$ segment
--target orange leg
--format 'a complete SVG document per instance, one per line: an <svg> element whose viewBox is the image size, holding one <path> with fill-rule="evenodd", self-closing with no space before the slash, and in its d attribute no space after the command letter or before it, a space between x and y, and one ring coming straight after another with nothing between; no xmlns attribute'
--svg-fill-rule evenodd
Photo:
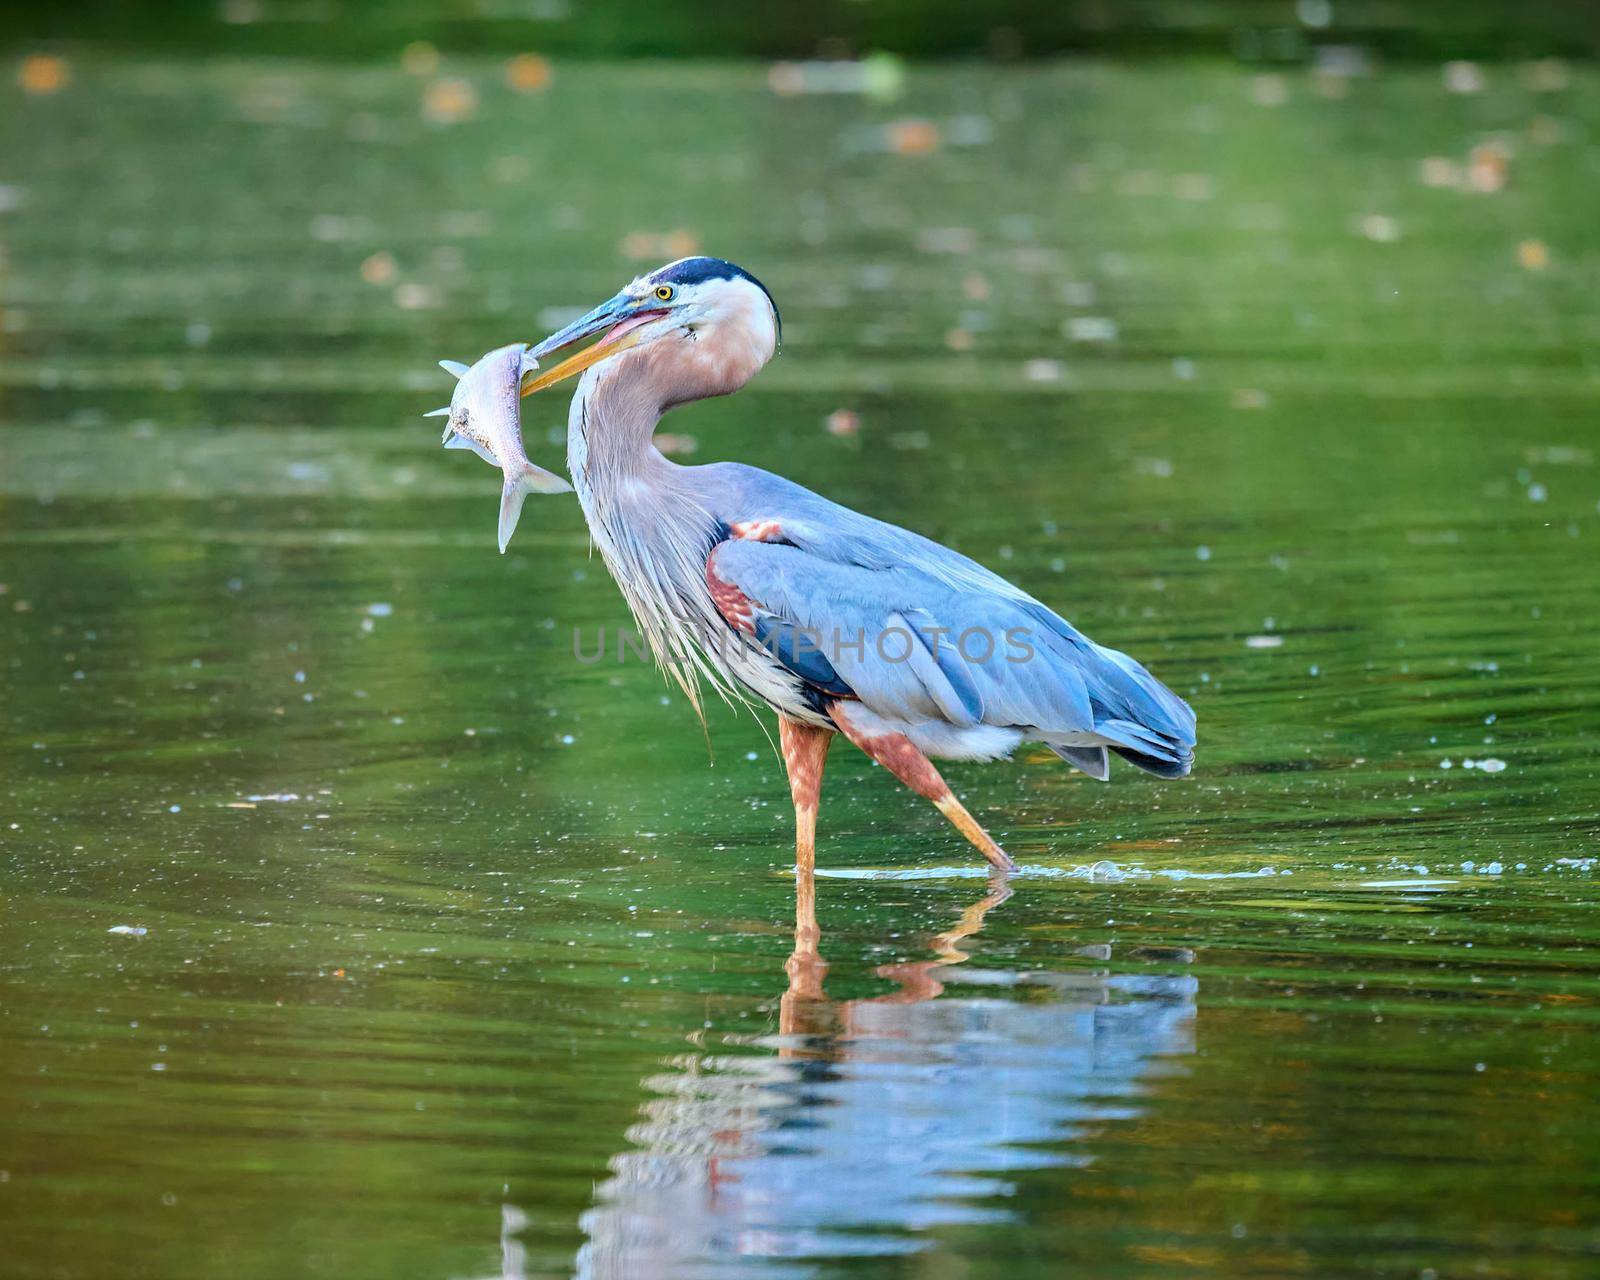
<svg viewBox="0 0 1600 1280"><path fill-rule="evenodd" d="M815 832L823 769L834 734L831 730L804 725L779 715L780 744L789 778L796 817L796 909L795 950L790 960L791 992L803 998L820 998L822 977L826 967L818 955L819 930L815 913Z"/></svg>
<svg viewBox="0 0 1600 1280"><path fill-rule="evenodd" d="M932 801L954 826L1000 871L1014 871L1017 866L980 825L954 795L928 757L904 735L896 732L872 733L852 723L850 704L836 701L829 706L830 714L845 736L914 791Z"/></svg>

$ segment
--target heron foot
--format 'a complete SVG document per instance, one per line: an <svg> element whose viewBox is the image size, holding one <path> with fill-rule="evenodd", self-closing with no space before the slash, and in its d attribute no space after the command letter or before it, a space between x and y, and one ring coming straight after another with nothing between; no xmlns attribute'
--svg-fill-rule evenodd
<svg viewBox="0 0 1600 1280"><path fill-rule="evenodd" d="M934 803L946 817L984 856L997 870L1008 873L1017 870L1016 864L953 794L948 794Z"/></svg>

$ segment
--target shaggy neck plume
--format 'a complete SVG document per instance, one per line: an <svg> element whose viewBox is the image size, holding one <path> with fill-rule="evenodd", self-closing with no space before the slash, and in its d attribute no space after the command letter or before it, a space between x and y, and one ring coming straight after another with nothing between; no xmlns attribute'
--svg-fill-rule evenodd
<svg viewBox="0 0 1600 1280"><path fill-rule="evenodd" d="M707 593L688 586L703 583L705 558L719 526L716 515L705 507L688 481L694 470L671 463L653 446L652 434L663 413L674 406L734 391L748 382L773 353L775 330L765 304L760 326L739 315L720 325L671 333L596 364L583 375L569 411L568 468L592 536L654 654L699 709L697 673L719 684L722 678L704 656L705 641L723 625Z"/></svg>

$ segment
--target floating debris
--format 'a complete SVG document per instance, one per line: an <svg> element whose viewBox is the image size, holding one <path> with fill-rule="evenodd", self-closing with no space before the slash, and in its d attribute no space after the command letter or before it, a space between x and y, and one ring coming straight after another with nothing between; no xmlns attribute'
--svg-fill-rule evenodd
<svg viewBox="0 0 1600 1280"><path fill-rule="evenodd" d="M369 232L365 220L332 213L322 213L313 216L309 225L309 233L313 239L326 243L336 243L354 240Z"/></svg>
<svg viewBox="0 0 1600 1280"><path fill-rule="evenodd" d="M1400 239L1400 230L1398 222L1392 217L1379 214L1369 214L1360 219L1358 226L1359 232L1368 239L1377 243L1394 243Z"/></svg>
<svg viewBox="0 0 1600 1280"><path fill-rule="evenodd" d="M1333 16L1333 8L1330 0L1296 0L1295 9L1297 17L1303 25L1316 29L1326 28L1331 24Z"/></svg>
<svg viewBox="0 0 1600 1280"><path fill-rule="evenodd" d="M1284 637L1276 634L1254 634L1247 637L1244 642L1247 648L1259 650L1279 648L1284 644Z"/></svg>
<svg viewBox="0 0 1600 1280"><path fill-rule="evenodd" d="M374 285L385 285L393 283L397 274L397 263L393 256L385 251L378 251L364 259L360 267L361 278L367 283Z"/></svg>
<svg viewBox="0 0 1600 1280"><path fill-rule="evenodd" d="M396 307L402 310L422 310L434 308L441 304L442 298L437 290L427 285L416 282L407 282L396 286L394 297Z"/></svg>
<svg viewBox="0 0 1600 1280"><path fill-rule="evenodd" d="M1098 343L1114 341L1118 335L1118 327L1115 321L1109 317L1091 316L1070 317L1065 326L1066 334L1073 342Z"/></svg>
<svg viewBox="0 0 1600 1280"><path fill-rule="evenodd" d="M1288 99L1288 83L1284 76L1274 73L1254 75L1251 80L1250 90L1252 101L1261 106L1274 107L1284 105Z"/></svg>
<svg viewBox="0 0 1600 1280"><path fill-rule="evenodd" d="M53 94L66 87L70 80L70 71L65 59L52 54L34 53L23 58L18 71L18 83L23 92L35 96L45 96Z"/></svg>
<svg viewBox="0 0 1600 1280"><path fill-rule="evenodd" d="M506 85L515 92L527 94L541 91L547 88L551 80L551 65L549 59L537 54L525 53L510 57L505 68Z"/></svg>
<svg viewBox="0 0 1600 1280"><path fill-rule="evenodd" d="M1266 408L1269 403L1269 397L1265 391L1254 388L1240 388L1234 390L1231 396L1230 402L1233 408L1244 410L1258 410Z"/></svg>
<svg viewBox="0 0 1600 1280"><path fill-rule="evenodd" d="M699 251L700 243L699 237L689 230L679 228L662 233L643 231L630 232L623 239L619 248L623 257L636 261L674 259L691 256Z"/></svg>
<svg viewBox="0 0 1600 1280"><path fill-rule="evenodd" d="M942 141L939 127L931 121L916 119L910 119L890 123L884 128L883 135L887 150L900 155L925 155L939 150Z"/></svg>
<svg viewBox="0 0 1600 1280"><path fill-rule="evenodd" d="M1520 266L1529 271L1541 271L1546 269L1550 262L1550 254L1547 245L1538 239L1528 239L1520 242L1517 247L1516 257Z"/></svg>
<svg viewBox="0 0 1600 1280"><path fill-rule="evenodd" d="M478 94L469 82L460 78L444 78L431 83L424 93L422 111L424 118L435 124L448 125L463 122L476 114L478 103Z"/></svg>
<svg viewBox="0 0 1600 1280"><path fill-rule="evenodd" d="M136 936L141 937L147 935L148 931L147 927L120 924L107 929L107 934L122 936Z"/></svg>
<svg viewBox="0 0 1600 1280"><path fill-rule="evenodd" d="M859 433L860 425L859 415L850 409L838 409L828 415L824 421L825 430L831 435L838 437L854 437Z"/></svg>
<svg viewBox="0 0 1600 1280"><path fill-rule="evenodd" d="M1484 76L1479 64L1470 61L1458 60L1445 63L1443 70L1443 79L1446 90L1451 93L1464 95L1480 93L1485 86Z"/></svg>
<svg viewBox="0 0 1600 1280"><path fill-rule="evenodd" d="M1053 383L1061 380L1066 370L1060 361L1047 358L1038 358L1025 361L1022 367L1022 374L1025 380L1034 383Z"/></svg>
<svg viewBox="0 0 1600 1280"><path fill-rule="evenodd" d="M899 57L887 53L878 53L859 60L780 61L772 65L768 73L768 87L779 96L842 94L858 94L884 101L895 99L903 92L905 80L905 64Z"/></svg>
<svg viewBox="0 0 1600 1280"><path fill-rule="evenodd" d="M1556 465L1570 465L1589 466L1594 464L1596 453L1588 448L1565 445L1532 446L1523 452L1529 462ZM0 594L3 594L3 584L0 584Z"/></svg>
<svg viewBox="0 0 1600 1280"><path fill-rule="evenodd" d="M1494 194L1503 190L1508 182L1510 153L1506 147L1496 141L1475 146L1470 152L1466 173L1467 186L1472 190L1484 194Z"/></svg>

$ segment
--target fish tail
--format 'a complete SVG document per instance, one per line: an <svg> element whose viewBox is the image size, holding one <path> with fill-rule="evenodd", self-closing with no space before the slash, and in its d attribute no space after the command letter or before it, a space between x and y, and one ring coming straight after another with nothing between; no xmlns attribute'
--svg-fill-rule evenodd
<svg viewBox="0 0 1600 1280"><path fill-rule="evenodd" d="M519 520L524 500L529 493L555 494L570 491L571 486L564 478L525 461L513 469L508 469L503 486L498 529L499 551L504 554Z"/></svg>

